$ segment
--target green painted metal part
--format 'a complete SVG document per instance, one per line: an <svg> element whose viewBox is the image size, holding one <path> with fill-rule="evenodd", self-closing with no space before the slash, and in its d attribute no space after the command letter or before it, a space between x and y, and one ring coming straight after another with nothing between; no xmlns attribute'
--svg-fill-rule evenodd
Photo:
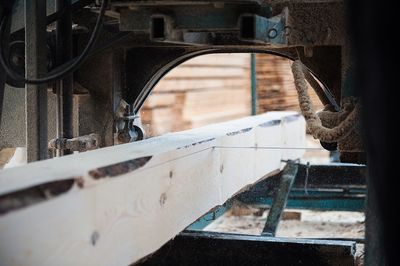
<svg viewBox="0 0 400 266"><path fill-rule="evenodd" d="M305 209L327 211L354 211L363 212L365 208L366 191L365 176L368 168L364 165L334 163L325 165L313 165L309 166L300 164L297 175L287 201L286 208L299 209ZM208 213L193 224L188 229L201 230L220 216L229 209L233 200L237 200L246 204L269 208L272 204L275 189L279 186L280 174L262 180L248 190L234 197L223 206L219 207Z"/></svg>
<svg viewBox="0 0 400 266"><path fill-rule="evenodd" d="M240 40L247 41L255 43L264 43L280 45L287 45L287 37L285 33L285 20L283 14L269 18L261 16L254 14L242 14L239 19L240 31Z"/></svg>
<svg viewBox="0 0 400 266"><path fill-rule="evenodd" d="M304 191L292 191L289 196L286 207L288 208L303 209L317 210L328 211L354 211L363 212L365 205L365 197L366 195L365 191L359 191L359 193L351 194L343 194L343 192L333 192L311 191L306 192ZM268 197L258 197L253 199L249 199L246 203L261 206L270 206L272 203L272 199Z"/></svg>
<svg viewBox="0 0 400 266"><path fill-rule="evenodd" d="M195 222L185 229L188 230L203 230L203 229L214 221L221 216L232 207L232 201L228 201L223 205L218 207L201 217Z"/></svg>
<svg viewBox="0 0 400 266"><path fill-rule="evenodd" d="M291 191L285 207L291 209L302 209L326 211L352 211L363 212L365 208L366 190L362 189L358 189L345 193L341 192L323 191ZM187 228L189 230L202 230L211 223L228 211L231 205L227 204L219 207L203 216ZM247 198L243 203L264 207L269 207L272 203L272 198L267 196L265 197L261 197Z"/></svg>

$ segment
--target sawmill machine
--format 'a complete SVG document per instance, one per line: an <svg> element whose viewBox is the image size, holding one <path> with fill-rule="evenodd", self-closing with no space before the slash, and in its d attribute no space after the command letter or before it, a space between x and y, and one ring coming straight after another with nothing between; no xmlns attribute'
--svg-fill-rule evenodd
<svg viewBox="0 0 400 266"><path fill-rule="evenodd" d="M366 154L361 134L361 114L362 108L353 80L354 76L353 51L347 19L347 3L341 0L319 1L315 0L279 0L273 1L251 0L79 0L7 0L0 3L1 30L0 35L0 149L25 147L27 161L32 162L110 146L142 140L147 136L141 125L139 111L157 83L171 70L187 60L202 55L218 53L266 53L284 57L294 61L293 69L301 110L306 120L308 132L321 141L322 146L328 150L339 150L341 163L366 163ZM321 112L316 113L307 97L304 86L314 90L325 107ZM341 164L336 179L348 169Z"/></svg>
<svg viewBox="0 0 400 266"><path fill-rule="evenodd" d="M26 147L28 162L53 157L48 145L59 154L70 153L82 146L103 147L142 139L145 134L137 122L140 108L155 85L166 73L186 60L201 55L213 53L270 53L294 60L299 59L308 71L306 77L330 114L342 111L342 101L355 101L349 78L352 70L348 40L345 29L345 9L342 1L260 1L99 1L66 1L26 1L8 1L2 4L2 75L1 79L2 119L0 148ZM363 161L362 147L351 142L358 135L353 132L352 136L339 141L344 161ZM339 138L322 141L323 145L329 149L336 149ZM72 145L73 140L81 145Z"/></svg>

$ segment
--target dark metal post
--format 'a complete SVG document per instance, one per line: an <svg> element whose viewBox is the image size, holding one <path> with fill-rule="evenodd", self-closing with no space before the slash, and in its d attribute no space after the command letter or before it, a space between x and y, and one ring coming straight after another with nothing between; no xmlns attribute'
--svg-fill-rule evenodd
<svg viewBox="0 0 400 266"><path fill-rule="evenodd" d="M2 117L3 111L3 103L5 91L5 87L6 73L5 75L4 71L0 65L0 128L1 126Z"/></svg>
<svg viewBox="0 0 400 266"><path fill-rule="evenodd" d="M46 38L46 0L25 0L25 34L26 46L25 51L26 57L25 66L27 78L38 78L44 76L47 71ZM27 158L28 162L44 159L46 159L48 154L47 143L47 85L33 85L27 84L25 87L26 136Z"/></svg>
<svg viewBox="0 0 400 266"><path fill-rule="evenodd" d="M280 183L277 190L274 194L274 198L273 199L271 208L268 215L266 223L263 230L262 235L276 236L275 235L280 220L286 206L287 200L296 175L298 170L298 164L293 162L294 161L289 161L283 170L281 178Z"/></svg>
<svg viewBox="0 0 400 266"><path fill-rule="evenodd" d="M1 65L0 68L0 126L1 128L1 124L2 116L3 104L5 89L6 76L5 69L4 71ZM7 51L8 50L8 31L4 40L0 40L2 43L3 41L3 47L5 47ZM0 19L2 19L6 12L5 7L1 6L0 7ZM6 50L5 53L7 56L7 52ZM7 27L8 29L8 24Z"/></svg>
<svg viewBox="0 0 400 266"><path fill-rule="evenodd" d="M256 115L257 113L257 82L256 63L256 54L252 53L251 56L251 113L252 115Z"/></svg>
<svg viewBox="0 0 400 266"><path fill-rule="evenodd" d="M57 138L65 138L69 139L73 138L73 76L72 74L59 81L56 83L57 89ZM63 17L57 22L56 35L56 43L57 49L56 53L58 66L72 59L72 27L71 4L71 0L56 0L56 11L63 11ZM72 153L68 149L63 151L59 153L67 154Z"/></svg>

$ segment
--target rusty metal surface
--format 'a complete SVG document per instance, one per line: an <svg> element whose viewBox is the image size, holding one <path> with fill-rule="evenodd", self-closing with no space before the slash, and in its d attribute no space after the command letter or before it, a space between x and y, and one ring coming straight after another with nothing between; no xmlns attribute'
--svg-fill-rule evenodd
<svg viewBox="0 0 400 266"><path fill-rule="evenodd" d="M345 39L344 24L344 6L341 0L333 1L112 1L111 7L115 7L114 12L118 13L121 20L120 26L122 30L139 31L150 33L151 29L148 21L152 15L167 15L173 23L170 31L186 29L197 32L207 32L211 31L216 34L224 32L225 45L229 45L229 39L233 40L238 33L239 17L244 14L252 14L267 19L280 14L286 9L288 14L284 34L288 39L287 46L343 45ZM219 39L214 36L210 43L214 43ZM231 35L227 40L226 35Z"/></svg>
<svg viewBox="0 0 400 266"><path fill-rule="evenodd" d="M58 138L50 140L49 144L48 145L50 150L68 150L72 152L74 151L78 151L80 152L97 149L99 146L99 142L100 136L96 134L91 134L89 135L85 135L70 139L64 138Z"/></svg>
<svg viewBox="0 0 400 266"><path fill-rule="evenodd" d="M283 212L286 207L287 201L292 187L299 168L298 164L293 161L289 161L283 170L281 176L279 184L275 189L271 207L267 217L267 219L262 232L262 235L275 236L279 223L283 214Z"/></svg>

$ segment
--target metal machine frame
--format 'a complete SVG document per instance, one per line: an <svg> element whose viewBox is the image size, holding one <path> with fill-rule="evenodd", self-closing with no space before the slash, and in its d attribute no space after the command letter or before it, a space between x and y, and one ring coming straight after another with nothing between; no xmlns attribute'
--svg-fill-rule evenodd
<svg viewBox="0 0 400 266"><path fill-rule="evenodd" d="M313 74L308 79L323 103L333 105L338 111L342 97L354 94L348 82L350 65L348 40L345 33L343 1L274 1L267 3L258 0L236 1L126 1L109 1L102 33L80 69L51 84L22 84L6 78L0 66L0 103L7 98L8 104L0 105L1 115L0 148L26 146L28 150L28 160L32 161L49 158L48 143L50 139L67 140L78 137L94 134L99 137L98 147L111 146L119 142L136 141L142 133L137 124L137 114L154 86L166 73L186 60L201 55L213 53L270 53L292 59L300 59ZM87 33L93 27L98 9L90 0L73 0L70 5L63 5L64 1L28 1L25 7L22 0L16 0L12 5L13 9L9 40L1 40L8 49L6 53L15 70L31 78L38 78L67 62L82 51L88 38ZM283 254L283 248L292 247L302 252L292 253L287 265L296 261L306 265L336 265L338 259L344 265L353 265L354 242L334 240L286 240L264 236L257 237L191 232L184 232L143 264L185 262L187 258L198 257L197 264L226 261L236 262L243 261L241 254L253 254L254 264L259 264L267 258L276 266L277 253ZM282 193L275 193L276 217L271 219L268 233L273 236L280 216L289 196L288 206L298 206L299 201L319 199L333 199L340 200L318 208L362 210L365 192L365 166L339 164L334 166L313 166L309 169L302 165L295 166L299 173L294 182L294 172L285 184L280 178L267 180L259 184L250 191L237 197L243 201L269 203L271 195L263 194L280 181ZM313 264L306 257L310 256L326 256L320 261L313 260ZM296 191L303 187L306 173L309 191ZM58 25L46 34L46 26L56 21ZM208 217L223 213L223 207L204 216ZM73 151L64 147L58 151L59 156ZM1 5L0 15L5 14L10 6ZM189 228L202 228L206 217L199 220L203 225L195 224ZM25 38L25 47L12 46ZM26 15L25 26L22 17L24 7ZM217 252L212 249L216 245L222 249ZM321 191L321 187L335 190ZM77 23L79 27L72 27L72 22ZM88 5L92 8L81 9Z"/></svg>

